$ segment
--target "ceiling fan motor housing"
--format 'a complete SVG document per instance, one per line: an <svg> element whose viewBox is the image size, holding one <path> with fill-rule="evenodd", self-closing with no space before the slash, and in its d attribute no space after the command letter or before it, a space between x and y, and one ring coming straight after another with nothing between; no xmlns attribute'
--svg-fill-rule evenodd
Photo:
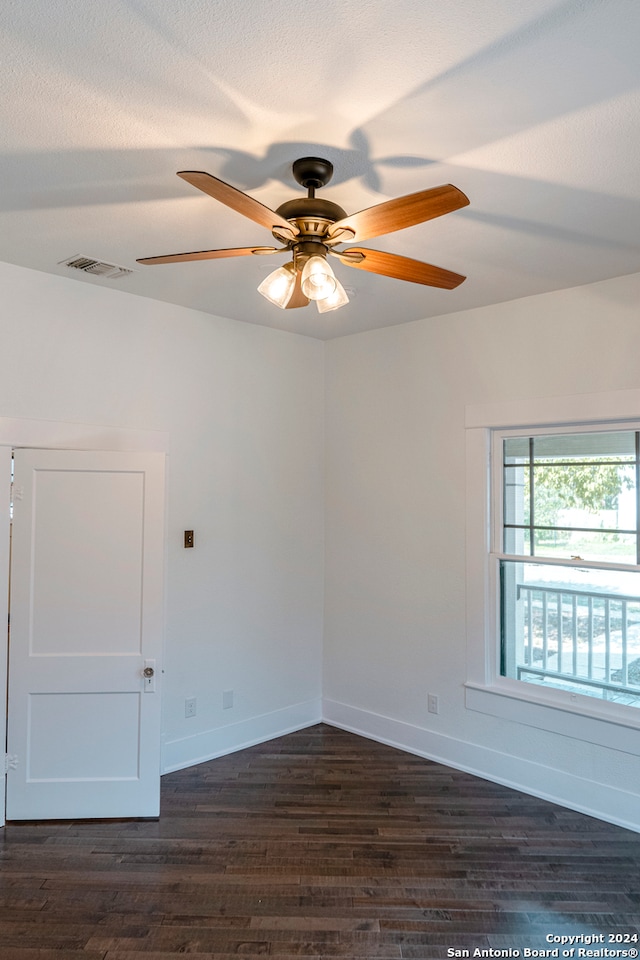
<svg viewBox="0 0 640 960"><path fill-rule="evenodd" d="M276 213L288 220L296 220L306 221L323 220L332 223L344 218L348 215L337 203L321 198L297 198L290 201L286 201L277 208Z"/></svg>
<svg viewBox="0 0 640 960"><path fill-rule="evenodd" d="M294 222L300 233L306 236L325 236L331 224L346 217L346 212L337 204L321 198L309 197L287 201L278 207L276 212L287 220Z"/></svg>

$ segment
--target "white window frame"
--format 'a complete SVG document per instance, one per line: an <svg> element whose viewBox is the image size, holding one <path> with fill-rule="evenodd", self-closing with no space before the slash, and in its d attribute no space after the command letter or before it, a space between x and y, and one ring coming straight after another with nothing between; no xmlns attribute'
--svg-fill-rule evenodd
<svg viewBox="0 0 640 960"><path fill-rule="evenodd" d="M626 706L577 693L532 684L499 675L499 587L497 568L502 551L501 510L502 486L502 437L539 431L563 433L612 429L638 429L640 422L640 390L558 397L530 398L510 403L503 402L466 407L466 514L467 580L466 603L467 627L467 680L465 686L465 702L468 709L609 747L640 757L640 708ZM640 569L625 564L624 569Z"/></svg>

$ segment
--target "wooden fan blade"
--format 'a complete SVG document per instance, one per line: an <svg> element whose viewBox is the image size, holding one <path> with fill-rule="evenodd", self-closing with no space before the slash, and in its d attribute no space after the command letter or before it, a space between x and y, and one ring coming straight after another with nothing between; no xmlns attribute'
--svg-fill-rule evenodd
<svg viewBox="0 0 640 960"><path fill-rule="evenodd" d="M296 273L296 281L294 289L285 309L289 309L307 306L310 302L308 298L302 293L301 282L302 271L298 270Z"/></svg>
<svg viewBox="0 0 640 960"><path fill-rule="evenodd" d="M198 189L234 210L271 231L276 227L285 232L287 236L298 234L298 229L281 216L247 194L205 172L193 171L180 171L177 175Z"/></svg>
<svg viewBox="0 0 640 960"><path fill-rule="evenodd" d="M448 184L387 201L351 215L333 224L330 230L329 239L337 238L341 230L349 230L354 234L345 241L355 240L361 241L409 227L454 211L469 204L469 199L455 186Z"/></svg>
<svg viewBox="0 0 640 960"><path fill-rule="evenodd" d="M145 265L214 259L243 256L254 254L264 254L277 252L277 248L264 246L258 247L229 248L152 257L146 258L141 258L135 261Z"/></svg>
<svg viewBox="0 0 640 960"><path fill-rule="evenodd" d="M406 257L361 247L353 247L336 254L340 257L344 254L360 254L364 258L360 260L349 260L347 255L342 262L356 268L402 280L447 289L453 289L465 280L464 276L429 264Z"/></svg>

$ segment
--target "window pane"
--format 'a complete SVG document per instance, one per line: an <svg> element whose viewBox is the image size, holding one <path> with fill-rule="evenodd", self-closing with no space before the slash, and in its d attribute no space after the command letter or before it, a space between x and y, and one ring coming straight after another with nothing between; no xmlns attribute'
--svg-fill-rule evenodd
<svg viewBox="0 0 640 960"><path fill-rule="evenodd" d="M532 562L501 561L501 675L544 687L551 687L640 707L640 573L537 564Z"/></svg>
<svg viewBox="0 0 640 960"><path fill-rule="evenodd" d="M504 552L528 553L526 531L518 531L518 527L533 526L533 555L568 558L577 556L586 560L631 563L638 563L637 528L636 454L636 435L634 431L612 431L604 433L559 434L509 438L504 441L504 485L503 490Z"/></svg>
<svg viewBox="0 0 640 960"><path fill-rule="evenodd" d="M560 460L599 460L611 458L628 462L635 462L635 431L611 431L603 433L590 433L558 434L534 437L534 459L545 458Z"/></svg>
<svg viewBox="0 0 640 960"><path fill-rule="evenodd" d="M600 532L583 532L568 528L557 528L552 531L535 529L534 534L534 546L533 555L543 557L585 560L601 562L636 564L636 535L627 533L611 534Z"/></svg>
<svg viewBox="0 0 640 960"><path fill-rule="evenodd" d="M523 463L529 463L530 442L528 437L516 437L514 438L506 438L504 441L504 464Z"/></svg>
<svg viewBox="0 0 640 960"><path fill-rule="evenodd" d="M529 467L517 466L504 466L504 493L503 498L504 522L510 524L528 525L530 521L529 514Z"/></svg>
<svg viewBox="0 0 640 960"><path fill-rule="evenodd" d="M504 532L504 537L503 552L513 554L523 555L527 556L532 554L531 545L530 528L515 528L505 527Z"/></svg>
<svg viewBox="0 0 640 960"><path fill-rule="evenodd" d="M580 460L579 465L563 464L534 464L534 495L535 555L578 556L584 559L636 563L636 507L635 466L604 462L592 465Z"/></svg>

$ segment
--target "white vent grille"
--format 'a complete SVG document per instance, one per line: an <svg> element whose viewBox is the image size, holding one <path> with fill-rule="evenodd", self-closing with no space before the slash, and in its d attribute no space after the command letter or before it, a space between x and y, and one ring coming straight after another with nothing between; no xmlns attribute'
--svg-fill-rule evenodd
<svg viewBox="0 0 640 960"><path fill-rule="evenodd" d="M130 269L114 264L87 257L79 256L74 257L58 262L72 269L76 269L86 273L110 279L117 279L131 275L134 271Z"/></svg>

